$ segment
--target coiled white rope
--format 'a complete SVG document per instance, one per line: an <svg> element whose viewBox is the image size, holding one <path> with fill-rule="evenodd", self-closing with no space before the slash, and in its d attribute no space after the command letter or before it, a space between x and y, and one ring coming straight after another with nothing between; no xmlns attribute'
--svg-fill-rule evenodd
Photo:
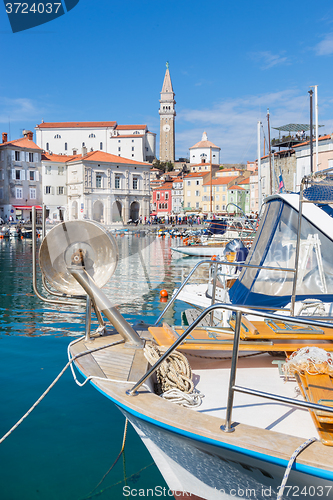
<svg viewBox="0 0 333 500"><path fill-rule="evenodd" d="M168 400L187 407L194 407L199 406L204 395L195 390L192 378L192 373L190 365L186 357L178 351L174 351L160 366L156 372L157 380L161 393L161 397ZM144 354L149 363L153 365L157 362L166 349L153 344L147 343L144 350Z"/></svg>
<svg viewBox="0 0 333 500"><path fill-rule="evenodd" d="M318 438L312 437L307 440L295 450L291 457L289 461L280 487L279 486L279 491L277 496L277 500L281 500L283 497L284 490L291 470L293 464L297 456L308 446L312 443L318 440L316 439Z"/></svg>

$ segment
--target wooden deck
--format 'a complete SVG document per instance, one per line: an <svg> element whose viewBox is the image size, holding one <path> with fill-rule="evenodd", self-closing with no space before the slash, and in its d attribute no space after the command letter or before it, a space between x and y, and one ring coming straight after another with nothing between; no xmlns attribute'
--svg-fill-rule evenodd
<svg viewBox="0 0 333 500"><path fill-rule="evenodd" d="M111 347L103 347L115 342L119 342L123 338L119 334L113 333L107 335L94 338L89 341L82 340L71 347L71 351L73 356L79 353L93 349L100 348L102 349L79 358L75 363L83 373L89 373L89 376L98 377L119 381L131 381L136 382L147 371L148 363L145 358L142 349L134 349L129 347L123 343L115 345Z"/></svg>

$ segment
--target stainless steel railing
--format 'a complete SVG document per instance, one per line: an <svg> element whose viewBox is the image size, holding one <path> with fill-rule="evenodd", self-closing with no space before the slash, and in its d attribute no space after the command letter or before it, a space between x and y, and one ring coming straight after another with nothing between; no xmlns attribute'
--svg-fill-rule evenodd
<svg viewBox="0 0 333 500"><path fill-rule="evenodd" d="M258 391L254 389L243 387L236 385L236 378L242 316L244 314L254 314L259 317L291 323L315 326L323 328L333 328L333 324L320 321L311 320L307 318L297 317L292 317L259 311L242 306L227 304L214 304L203 311L197 318L147 372L127 393L131 396L135 395L137 391L168 357L186 338L199 323L210 313L218 309L225 309L236 313L236 319L231 366L230 373L225 425L221 426L222 431L230 433L236 430L231 424L234 395L235 391L281 402L287 404L313 410L322 410L333 414L333 408L323 405L312 403L308 401L301 401L283 396L265 392Z"/></svg>
<svg viewBox="0 0 333 500"><path fill-rule="evenodd" d="M237 267L244 267L257 269L274 270L282 271L287 272L291 272L295 273L297 271L293 268L286 268L276 267L262 266L242 263L238 262L220 261L214 261L210 259L206 259L197 263L183 282L177 290L177 291L171 298L153 325L155 326L159 323L161 319L183 289L199 266L203 264L217 265L225 265ZM214 292L216 289L216 283L217 273L214 273L214 277L213 288ZM281 308L269 307L259 307L262 309L276 310ZM212 299L212 306L215 301L215 294L213 292Z"/></svg>

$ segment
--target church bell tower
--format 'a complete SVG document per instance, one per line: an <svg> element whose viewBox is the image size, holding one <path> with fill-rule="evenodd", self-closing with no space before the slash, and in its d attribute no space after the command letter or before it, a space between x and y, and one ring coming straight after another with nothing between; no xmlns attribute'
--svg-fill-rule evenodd
<svg viewBox="0 0 333 500"><path fill-rule="evenodd" d="M166 71L162 88L161 95L159 112L160 116L160 161L170 162L175 162L175 115L176 117L175 106L176 102L174 99L175 95L173 91L169 69L169 64L167 61L166 66Z"/></svg>

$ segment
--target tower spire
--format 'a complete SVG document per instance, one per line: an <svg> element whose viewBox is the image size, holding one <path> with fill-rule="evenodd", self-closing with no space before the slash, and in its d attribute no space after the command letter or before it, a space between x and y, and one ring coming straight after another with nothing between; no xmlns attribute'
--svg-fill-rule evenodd
<svg viewBox="0 0 333 500"><path fill-rule="evenodd" d="M169 61L166 64L166 70L161 93L159 115L160 113L160 161L168 161L175 162L175 118L176 114L175 107L176 102L174 98L175 95L173 89L169 69Z"/></svg>

